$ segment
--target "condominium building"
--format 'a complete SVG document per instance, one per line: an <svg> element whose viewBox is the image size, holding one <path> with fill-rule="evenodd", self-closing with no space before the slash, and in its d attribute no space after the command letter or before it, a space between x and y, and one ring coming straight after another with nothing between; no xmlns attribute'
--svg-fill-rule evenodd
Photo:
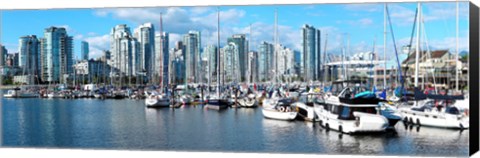
<svg viewBox="0 0 480 158"><path fill-rule="evenodd" d="M110 35L110 60L109 64L112 68L119 72L112 72L111 76L113 77L115 76L119 77L126 76L133 76L137 74L143 74L142 72L146 71L145 69L141 69L139 53L140 51L140 45L138 41L134 38L133 38L131 34L130 29L127 25L123 24L122 25L118 25L112 28Z"/></svg>
<svg viewBox="0 0 480 158"><path fill-rule="evenodd" d="M39 80L41 67L40 62L40 43L36 36L34 35L30 35L28 36L24 36L20 37L19 42L19 59L18 63L22 70L22 74L25 75L26 81L27 79L29 83L34 83L36 79L38 82Z"/></svg>
<svg viewBox="0 0 480 158"><path fill-rule="evenodd" d="M186 69L187 82L192 83L196 83L200 82L200 74L199 70L201 66L200 57L200 50L201 42L200 38L201 36L200 32L196 31L189 31L189 33L185 35L184 34L183 42L185 50L185 54L184 57Z"/></svg>
<svg viewBox="0 0 480 158"><path fill-rule="evenodd" d="M69 74L72 74L73 66L73 40L72 36L68 36L66 29L62 27L50 27L45 29L44 34L44 38L41 39L41 44L40 48L41 56L41 77L42 81L47 82L57 82L66 83L67 78Z"/></svg>
<svg viewBox="0 0 480 158"><path fill-rule="evenodd" d="M301 68L302 74L304 76L304 80L307 81L311 81L320 79L322 74L321 73L322 58L321 57L321 34L320 30L319 30L312 26L308 25L304 25L302 29L302 33L303 59L303 64Z"/></svg>
<svg viewBox="0 0 480 158"><path fill-rule="evenodd" d="M238 50L237 57L239 61L239 66L240 80L238 81L246 81L247 71L247 67L248 49L248 42L246 39L246 38L245 34L236 34L226 40L229 43L234 43Z"/></svg>
<svg viewBox="0 0 480 158"><path fill-rule="evenodd" d="M155 56L155 31L154 27L152 23L144 23L134 30L134 35L133 33L134 38L138 41L139 46L138 51L139 49L138 55L138 59L136 59L136 67L135 71L145 71L148 78L147 80L150 81L153 77L153 75L155 59L154 54Z"/></svg>
<svg viewBox="0 0 480 158"><path fill-rule="evenodd" d="M165 32L162 33L155 36L155 57L153 73L155 77L153 78L159 81L161 81L163 86L167 86L169 82L168 71L169 73L169 53L169 34Z"/></svg>
<svg viewBox="0 0 480 158"><path fill-rule="evenodd" d="M81 59L84 60L88 60L89 58L89 43L85 41L82 41L81 44Z"/></svg>

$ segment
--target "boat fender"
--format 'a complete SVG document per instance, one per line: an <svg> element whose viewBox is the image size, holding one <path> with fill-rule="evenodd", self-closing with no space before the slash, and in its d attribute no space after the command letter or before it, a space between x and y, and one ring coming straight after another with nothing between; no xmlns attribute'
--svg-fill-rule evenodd
<svg viewBox="0 0 480 158"><path fill-rule="evenodd" d="M283 112L285 112L285 108L284 107L280 107L280 111Z"/></svg>
<svg viewBox="0 0 480 158"><path fill-rule="evenodd" d="M421 125L420 121L417 117L416 122L418 125Z"/></svg>

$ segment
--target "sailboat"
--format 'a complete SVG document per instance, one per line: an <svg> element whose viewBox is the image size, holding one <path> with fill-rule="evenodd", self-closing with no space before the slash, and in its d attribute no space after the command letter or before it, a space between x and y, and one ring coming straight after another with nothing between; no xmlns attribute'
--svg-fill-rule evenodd
<svg viewBox="0 0 480 158"><path fill-rule="evenodd" d="M457 107L448 104L455 100L463 99L463 96L432 95L426 95L421 92L418 88L419 55L420 39L420 27L422 18L421 13L421 5L422 4L418 3L418 20L416 41L417 43L416 51L415 72L415 89L414 93L415 99L415 103L413 107L404 107L400 109L400 111L405 122L416 125L438 127L442 128L465 129L469 128L469 117L463 113L460 113Z"/></svg>
<svg viewBox="0 0 480 158"><path fill-rule="evenodd" d="M218 110L225 109L228 107L228 100L224 99L220 94L220 74L219 76L220 68L220 22L220 13L217 7L217 30L218 28L217 37L217 52L216 50L217 56L216 64L217 74L216 78L217 77L216 93L212 95L211 95L207 98L205 108L210 109Z"/></svg>
<svg viewBox="0 0 480 158"><path fill-rule="evenodd" d="M170 98L167 94L166 96L166 86L165 88L161 88L162 93L156 93L156 91L153 91L149 93L145 91L145 95L148 97L145 99L145 103L147 107L153 107L151 108L162 107L169 107L170 105ZM160 14L160 31L161 35L163 31L163 27L162 14ZM163 61L160 61L161 64L159 64L160 66L159 70L162 71L161 67L163 63ZM162 84L161 82L162 78L160 76L160 82L158 83ZM162 37L160 37L160 40L162 40ZM164 72L160 72L161 75ZM159 41L162 43L163 43L163 41ZM162 55L164 54L160 54L158 55Z"/></svg>
<svg viewBox="0 0 480 158"><path fill-rule="evenodd" d="M297 117L297 113L291 105L293 102L293 100L282 95L281 88L275 89L275 85L273 85L271 90L270 91L269 98L265 99L264 98L262 112L265 118L281 120L293 120ZM275 48L277 45L277 11L275 11ZM276 76L277 71L276 70L274 76L275 80L274 83L278 82L277 81L276 78L277 74ZM277 54L276 49L277 51L276 47L274 50L275 54Z"/></svg>

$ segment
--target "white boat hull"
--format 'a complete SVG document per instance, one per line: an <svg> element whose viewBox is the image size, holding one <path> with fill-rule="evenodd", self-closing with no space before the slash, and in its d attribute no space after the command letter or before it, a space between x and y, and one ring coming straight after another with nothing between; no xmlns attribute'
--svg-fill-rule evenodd
<svg viewBox="0 0 480 158"><path fill-rule="evenodd" d="M165 98L160 99L154 98L147 98L145 101L146 106L149 107L168 107L170 106L170 102L169 99L163 99Z"/></svg>
<svg viewBox="0 0 480 158"><path fill-rule="evenodd" d="M290 121L295 119L297 115L297 112L281 112L274 109L264 109L266 108L262 109L262 112L265 118L273 119L282 120Z"/></svg>
<svg viewBox="0 0 480 158"><path fill-rule="evenodd" d="M243 98L238 100L238 104L242 107L256 107L258 105L256 100L254 99L247 98Z"/></svg>
<svg viewBox="0 0 480 158"><path fill-rule="evenodd" d="M331 113L325 110L319 106L314 106L315 111L318 115L320 123L323 127L345 133L356 133L379 132L383 132L387 129L389 125L388 120L384 116L373 114L362 113L358 112L354 112L354 115L360 119L358 120L344 120L338 119L338 115L331 114Z"/></svg>
<svg viewBox="0 0 480 158"><path fill-rule="evenodd" d="M313 107L308 106L305 104L301 102L297 102L292 104L292 105L294 108L298 108L296 110L301 117L306 121L311 121L313 122L318 120L318 117L317 119L316 114ZM301 111L303 112L300 112Z"/></svg>
<svg viewBox="0 0 480 158"><path fill-rule="evenodd" d="M400 109L401 114L404 121L423 126L427 126L443 128L465 129L469 129L469 119L467 116L461 115L455 115L451 114L432 111L428 112L414 111L410 109Z"/></svg>

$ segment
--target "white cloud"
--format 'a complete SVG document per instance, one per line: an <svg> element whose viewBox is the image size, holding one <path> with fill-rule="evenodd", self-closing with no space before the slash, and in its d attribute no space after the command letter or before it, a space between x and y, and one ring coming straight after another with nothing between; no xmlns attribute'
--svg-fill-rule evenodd
<svg viewBox="0 0 480 158"><path fill-rule="evenodd" d="M81 34L76 34L78 35L74 35L74 39L77 40L82 40L84 36Z"/></svg>
<svg viewBox="0 0 480 158"><path fill-rule="evenodd" d="M205 13L211 10L211 8L209 7L192 7L190 10L191 13L196 14L196 15Z"/></svg>
<svg viewBox="0 0 480 158"><path fill-rule="evenodd" d="M102 56L103 54L103 50L109 50L110 38L111 37L107 34L105 35L89 37L83 39L89 43L90 51L90 58L97 58Z"/></svg>
<svg viewBox="0 0 480 158"><path fill-rule="evenodd" d="M349 4L345 5L345 9L352 11L358 11L373 12L382 11L382 9L383 5L379 3L375 4Z"/></svg>
<svg viewBox="0 0 480 158"><path fill-rule="evenodd" d="M339 20L338 19L337 24L343 24L343 23L351 25L355 27L359 27L357 26L363 27L367 27L372 25L373 24L373 20L370 18L360 18L362 19L354 20L344 20L346 21Z"/></svg>

